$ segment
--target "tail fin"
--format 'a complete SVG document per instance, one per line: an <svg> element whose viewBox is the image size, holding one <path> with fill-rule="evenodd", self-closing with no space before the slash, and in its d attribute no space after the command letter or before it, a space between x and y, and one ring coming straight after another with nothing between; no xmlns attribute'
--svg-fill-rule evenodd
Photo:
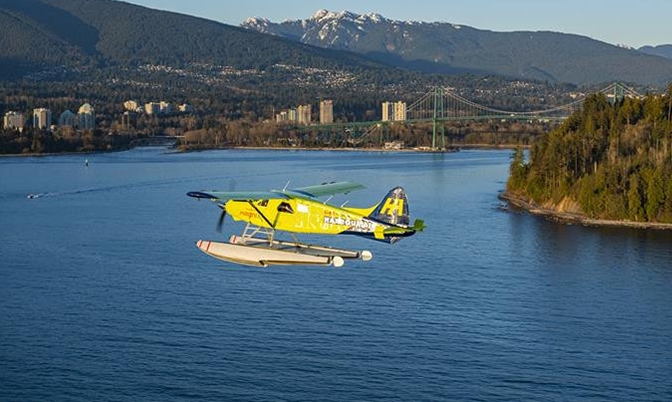
<svg viewBox="0 0 672 402"><path fill-rule="evenodd" d="M399 226L407 227L410 225L410 221L408 201L406 194L402 187L396 187L391 190L388 193L368 217L378 221Z"/></svg>

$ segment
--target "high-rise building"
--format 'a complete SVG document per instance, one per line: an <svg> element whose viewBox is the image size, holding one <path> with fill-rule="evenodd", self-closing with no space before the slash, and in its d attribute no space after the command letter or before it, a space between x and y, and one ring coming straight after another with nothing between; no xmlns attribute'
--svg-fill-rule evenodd
<svg viewBox="0 0 672 402"><path fill-rule="evenodd" d="M406 103L402 101L396 102L382 102L382 121L405 121L407 117L406 107Z"/></svg>
<svg viewBox="0 0 672 402"><path fill-rule="evenodd" d="M279 123L285 123L289 121L288 118L288 112L286 111L281 111L280 113L276 114L276 122Z"/></svg>
<svg viewBox="0 0 672 402"><path fill-rule="evenodd" d="M93 108L89 103L85 103L79 108L77 116L76 123L77 128L84 130L90 130L95 128L95 112Z"/></svg>
<svg viewBox="0 0 672 402"><path fill-rule="evenodd" d="M51 125L52 119L52 115L51 110L44 108L37 108L33 110L33 127L39 129L48 129Z"/></svg>
<svg viewBox="0 0 672 402"><path fill-rule="evenodd" d="M332 124L334 120L333 117L333 100L322 100L320 103L320 124Z"/></svg>
<svg viewBox="0 0 672 402"><path fill-rule="evenodd" d="M126 131L131 131L134 127L136 123L136 113L128 111L125 111L121 116L121 130Z"/></svg>
<svg viewBox="0 0 672 402"><path fill-rule="evenodd" d="M158 102L150 102L145 104L144 109L145 107L145 112L146 114L151 115L158 114L161 110L161 104Z"/></svg>
<svg viewBox="0 0 672 402"><path fill-rule="evenodd" d="M397 121L405 121L407 118L407 109L406 102L400 101L394 103L394 120Z"/></svg>
<svg viewBox="0 0 672 402"><path fill-rule="evenodd" d="M393 116L394 111L393 113L392 103L386 101L382 103L382 121L389 121L391 120L391 116Z"/></svg>
<svg viewBox="0 0 672 402"><path fill-rule="evenodd" d="M8 111L4 116L4 125L3 125L5 129L17 129L22 132L24 128L25 123L25 119L22 113L12 111Z"/></svg>
<svg viewBox="0 0 672 402"><path fill-rule="evenodd" d="M311 123L311 112L312 108L311 105L299 105L297 109L298 117L298 123L307 125Z"/></svg>
<svg viewBox="0 0 672 402"><path fill-rule="evenodd" d="M297 122L298 120L298 113L297 109L293 108L287 111L287 121L293 122Z"/></svg>
<svg viewBox="0 0 672 402"><path fill-rule="evenodd" d="M167 114L171 114L172 112L172 104L169 102L165 101L161 101L160 104L160 113Z"/></svg>
<svg viewBox="0 0 672 402"><path fill-rule="evenodd" d="M58 126L61 127L74 127L75 123L75 115L71 110L67 110L62 113L61 114L58 119Z"/></svg>
<svg viewBox="0 0 672 402"><path fill-rule="evenodd" d="M125 109L129 111L135 112L137 111L139 106L137 102L133 100L129 100L125 102L124 101L123 105Z"/></svg>

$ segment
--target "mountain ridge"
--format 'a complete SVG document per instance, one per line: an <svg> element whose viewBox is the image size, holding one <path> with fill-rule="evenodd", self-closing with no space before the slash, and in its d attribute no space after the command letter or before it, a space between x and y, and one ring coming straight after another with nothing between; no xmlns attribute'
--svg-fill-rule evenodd
<svg viewBox="0 0 672 402"><path fill-rule="evenodd" d="M256 67L288 62L301 63L307 66L329 66L335 68L350 66L373 66L379 64L354 53L335 52L298 43L283 38L266 35L211 20L148 8L119 1L101 0L4 0L0 5L0 64L2 72L21 68L39 70L46 66L61 65L71 66L135 65L146 63L180 66L193 62L229 65L239 68Z"/></svg>
<svg viewBox="0 0 672 402"><path fill-rule="evenodd" d="M386 18L377 13L359 14L347 11L338 12L319 10L307 19L286 21L275 23L263 18L250 18L239 25L244 28L278 36L319 47L351 51L381 62L431 73L445 73L466 72L480 74L493 74L524 79L536 79L585 85L597 82L624 81L645 84L663 85L672 80L672 63L663 57L620 47L579 35L547 31L528 31L498 32L445 22L398 21Z"/></svg>
<svg viewBox="0 0 672 402"><path fill-rule="evenodd" d="M638 49L638 51L642 52L647 54L654 55L670 59L672 59L672 44L661 44L663 45L650 46L652 45L643 46Z"/></svg>

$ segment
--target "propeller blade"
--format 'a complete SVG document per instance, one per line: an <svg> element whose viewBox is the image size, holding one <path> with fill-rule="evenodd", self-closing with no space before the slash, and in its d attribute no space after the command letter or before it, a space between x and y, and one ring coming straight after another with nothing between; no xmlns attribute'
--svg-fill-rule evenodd
<svg viewBox="0 0 672 402"><path fill-rule="evenodd" d="M222 231L223 224L226 216L226 209L224 208L222 208L222 212L219 218L217 225L217 232L221 233Z"/></svg>

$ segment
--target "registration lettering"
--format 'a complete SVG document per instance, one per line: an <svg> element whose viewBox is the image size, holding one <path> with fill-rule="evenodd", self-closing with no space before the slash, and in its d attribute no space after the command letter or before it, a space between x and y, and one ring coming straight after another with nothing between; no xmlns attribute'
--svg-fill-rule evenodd
<svg viewBox="0 0 672 402"><path fill-rule="evenodd" d="M374 223L368 220L362 219L353 219L340 217L328 216L323 217L323 224L329 226L344 226L351 230L359 232L368 232L373 231Z"/></svg>

